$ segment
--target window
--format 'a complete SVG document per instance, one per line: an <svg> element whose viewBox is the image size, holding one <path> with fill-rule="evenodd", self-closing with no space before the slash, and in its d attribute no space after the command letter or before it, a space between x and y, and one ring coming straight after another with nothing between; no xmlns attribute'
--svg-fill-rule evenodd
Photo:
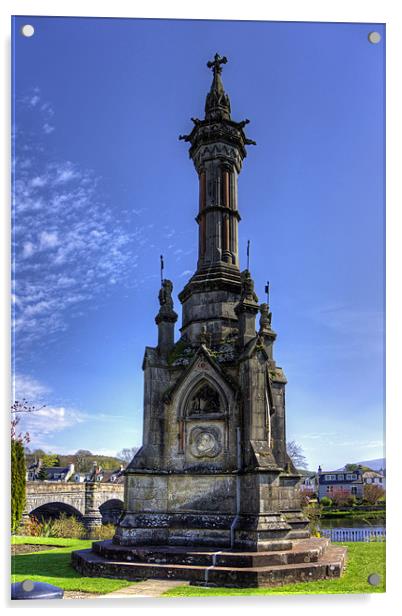
<svg viewBox="0 0 402 616"><path fill-rule="evenodd" d="M324 476L325 481L336 481L336 475L334 474L328 474Z"/></svg>
<svg viewBox="0 0 402 616"><path fill-rule="evenodd" d="M338 474L337 478L339 482L340 481L343 481L344 479L344 474Z"/></svg>
<svg viewBox="0 0 402 616"><path fill-rule="evenodd" d="M366 483L369 484L371 483L371 478L369 478L371 477L367 478Z"/></svg>
<svg viewBox="0 0 402 616"><path fill-rule="evenodd" d="M333 486L327 486L326 490L328 494L329 493L332 493L333 491Z"/></svg>
<svg viewBox="0 0 402 616"><path fill-rule="evenodd" d="M356 473L350 473L346 474L346 479L349 480L356 480L357 478L357 477Z"/></svg>
<svg viewBox="0 0 402 616"><path fill-rule="evenodd" d="M357 488L356 486L352 486L351 489L351 494L356 495L357 493Z"/></svg>

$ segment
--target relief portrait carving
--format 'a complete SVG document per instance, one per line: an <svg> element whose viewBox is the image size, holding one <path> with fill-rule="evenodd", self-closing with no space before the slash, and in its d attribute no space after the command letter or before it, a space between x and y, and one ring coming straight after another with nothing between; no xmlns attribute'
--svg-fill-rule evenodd
<svg viewBox="0 0 402 616"><path fill-rule="evenodd" d="M193 456L199 458L205 457L212 458L217 456L222 451L222 445L221 441L222 439L220 430L214 427L205 427L197 426L191 430L189 438L190 451Z"/></svg>

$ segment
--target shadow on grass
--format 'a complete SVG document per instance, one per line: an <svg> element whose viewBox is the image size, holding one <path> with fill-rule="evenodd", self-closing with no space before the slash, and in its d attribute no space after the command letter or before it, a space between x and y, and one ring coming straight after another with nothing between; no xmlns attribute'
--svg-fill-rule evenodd
<svg viewBox="0 0 402 616"><path fill-rule="evenodd" d="M17 555L12 558L12 581L17 582L28 579L50 583L66 590L79 591L100 594L105 594L133 584L134 583L126 580L105 578L87 577L83 576L72 567L71 560L71 551L83 546L76 546L68 548L59 548L51 549L47 552L39 552L28 554Z"/></svg>
<svg viewBox="0 0 402 616"><path fill-rule="evenodd" d="M71 550L61 553L59 550L53 554L52 551L18 555L13 557L12 572L13 575L41 576L45 577L78 578L82 576L71 566Z"/></svg>

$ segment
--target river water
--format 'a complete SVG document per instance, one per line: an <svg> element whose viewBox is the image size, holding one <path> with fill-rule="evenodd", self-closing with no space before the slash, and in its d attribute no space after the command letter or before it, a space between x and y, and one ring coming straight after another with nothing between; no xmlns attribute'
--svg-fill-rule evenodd
<svg viewBox="0 0 402 616"><path fill-rule="evenodd" d="M341 517L339 518L325 518L321 519L319 524L320 528L324 529L341 528L368 528L366 527L385 528L386 524L385 518L379 518L367 519L367 520L363 517Z"/></svg>

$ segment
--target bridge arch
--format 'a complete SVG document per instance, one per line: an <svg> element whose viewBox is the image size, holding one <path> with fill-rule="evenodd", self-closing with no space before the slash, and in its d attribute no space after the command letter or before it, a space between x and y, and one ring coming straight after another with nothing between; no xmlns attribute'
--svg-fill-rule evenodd
<svg viewBox="0 0 402 616"><path fill-rule="evenodd" d="M124 504L123 500L116 498L112 498L105 501L99 506L99 511L102 517L102 524L110 523L117 524L118 521L123 511Z"/></svg>
<svg viewBox="0 0 402 616"><path fill-rule="evenodd" d="M54 501L52 502L47 502L40 505L28 512L30 516L32 516L39 520L43 519L44 520L56 519L60 517L62 513L66 514L68 517L73 516L82 521L83 514L73 506L63 502Z"/></svg>

